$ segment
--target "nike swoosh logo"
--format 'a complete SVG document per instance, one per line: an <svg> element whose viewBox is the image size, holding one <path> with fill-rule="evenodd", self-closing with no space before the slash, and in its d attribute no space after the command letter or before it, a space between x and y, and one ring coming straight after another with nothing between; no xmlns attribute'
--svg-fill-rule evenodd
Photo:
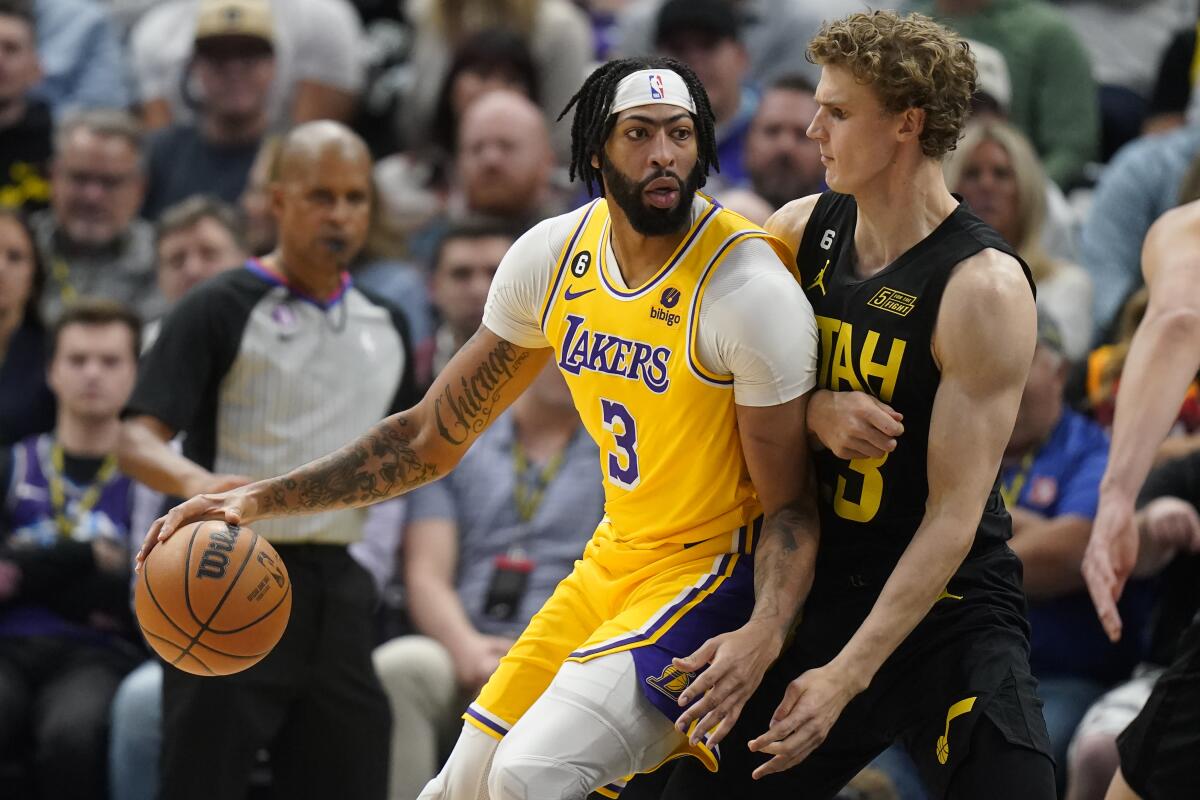
<svg viewBox="0 0 1200 800"><path fill-rule="evenodd" d="M578 292L572 292L571 288L569 285L564 293L564 299L568 301L576 299L589 293L596 290L595 288L591 288Z"/></svg>

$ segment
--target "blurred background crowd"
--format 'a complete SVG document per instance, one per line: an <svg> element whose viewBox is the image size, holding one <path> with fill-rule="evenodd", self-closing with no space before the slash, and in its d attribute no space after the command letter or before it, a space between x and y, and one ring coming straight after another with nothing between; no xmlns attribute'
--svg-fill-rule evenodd
<svg viewBox="0 0 1200 800"><path fill-rule="evenodd" d="M534 224L588 199L566 176L571 123L559 114L590 69L610 57L667 54L692 66L712 98L721 168L704 190L759 224L786 201L825 189L817 145L806 138L819 72L803 55L821 21L865 8L851 0L0 0L0 795L15 798L182 798L178 730L189 718L162 698L163 667L149 658L129 612L130 557L148 524L172 498L270 475L320 453L321 409L336 401L356 409L358 429L414 400L479 325L491 278L509 245ZM1140 274L1141 241L1157 216L1200 195L1200 110L1197 0L918 0L898 7L928 14L969 38L979 69L978 95L967 133L944 165L948 184L1029 262L1038 288L1039 346L1001 476L1029 594L1033 664L1054 746L1062 798L1101 798L1116 765L1115 736L1138 710L1200 601L1200 382L1191 389L1144 493L1138 526L1149 553L1121 606L1127 634L1113 646L1096 621L1078 570L1097 503L1124 356L1147 301ZM340 611L362 616L386 719L358 720L376 742L373 759L392 800L411 800L440 766L466 704L581 550L603 510L597 450L580 427L562 379L549 369L449 478L366 512L279 539L284 546L349 548L368 600ZM278 154L282 135L316 119L345 123L367 146L336 168L362 184L359 208L310 196L323 168L286 170ZM294 711L313 687L297 685L275 720L236 751L229 798L283 787L288 730L315 726ZM904 754L889 750L844 796L917 800L926 796ZM257 258L321 251L339 292L315 299ZM340 347L349 330L364 347Z"/></svg>

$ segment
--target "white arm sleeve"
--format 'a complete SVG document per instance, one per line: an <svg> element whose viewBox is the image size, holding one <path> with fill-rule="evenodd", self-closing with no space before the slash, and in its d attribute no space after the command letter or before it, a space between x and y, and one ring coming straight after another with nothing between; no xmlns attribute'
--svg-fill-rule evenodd
<svg viewBox="0 0 1200 800"><path fill-rule="evenodd" d="M541 328L539 315L552 278L557 259L585 208L540 222L519 238L504 256L493 279L484 311L483 325L498 336L519 346L533 349L551 346Z"/></svg>
<svg viewBox="0 0 1200 800"><path fill-rule="evenodd" d="M818 333L813 311L799 284L783 265L770 245L760 239L752 239L737 246L721 266L705 293L699 315L697 344L701 363L716 374L733 374L735 401L739 405L760 407L786 403L815 387L818 357Z"/></svg>

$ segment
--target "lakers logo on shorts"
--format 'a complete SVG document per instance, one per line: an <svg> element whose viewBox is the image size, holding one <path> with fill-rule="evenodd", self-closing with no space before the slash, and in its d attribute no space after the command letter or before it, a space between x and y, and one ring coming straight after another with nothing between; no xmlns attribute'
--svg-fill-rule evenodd
<svg viewBox="0 0 1200 800"><path fill-rule="evenodd" d="M950 724L955 718L971 711L977 698L969 697L952 705L947 714L944 733L938 739L936 745L936 756L939 764L945 765L949 758L949 746L948 737Z"/></svg>
<svg viewBox="0 0 1200 800"><path fill-rule="evenodd" d="M670 698L677 700L682 693L690 684L694 677L692 673L682 672L672 665L667 665L657 677L647 677L645 682Z"/></svg>

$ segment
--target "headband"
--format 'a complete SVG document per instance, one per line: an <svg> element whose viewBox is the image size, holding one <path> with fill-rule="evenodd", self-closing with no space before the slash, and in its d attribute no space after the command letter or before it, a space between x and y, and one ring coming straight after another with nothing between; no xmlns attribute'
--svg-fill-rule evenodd
<svg viewBox="0 0 1200 800"><path fill-rule="evenodd" d="M677 106L695 114L697 109L683 78L673 70L641 70L627 75L617 85L612 106L609 111L610 115L634 107L652 104L664 104Z"/></svg>

